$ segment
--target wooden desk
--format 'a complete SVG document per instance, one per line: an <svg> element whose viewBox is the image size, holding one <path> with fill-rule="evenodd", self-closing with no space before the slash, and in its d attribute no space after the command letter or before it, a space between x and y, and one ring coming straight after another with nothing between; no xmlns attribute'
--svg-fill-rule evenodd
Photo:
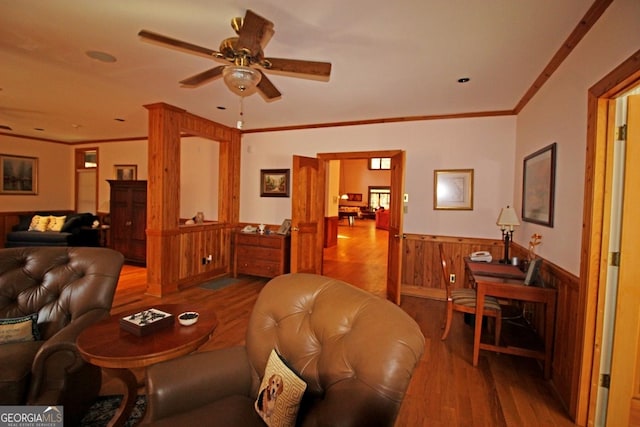
<svg viewBox="0 0 640 427"><path fill-rule="evenodd" d="M488 343L481 343L482 310L476 313L473 354L473 366L477 366L480 349L534 358L544 361L544 379L550 379L556 302L556 289L524 285L523 280L526 275L515 266L504 264L473 262L465 258L465 264L470 278L474 283L477 294L476 307L483 307L485 298L488 295L496 297L544 304L544 351L511 346L498 346Z"/></svg>
<svg viewBox="0 0 640 427"><path fill-rule="evenodd" d="M131 369L144 367L193 352L208 340L217 325L217 319L214 313L199 310L192 304L159 304L152 307L157 309L175 315L174 325L141 337L132 334L122 329L119 324L119 319L131 313L114 315L85 329L79 336L76 343L81 356L88 362L100 367L109 375L121 381L125 386L124 394L121 404L108 426L123 426L128 419L135 403L138 385L137 380ZM199 311L199 319L193 326L183 326L179 324L177 316L184 311Z"/></svg>

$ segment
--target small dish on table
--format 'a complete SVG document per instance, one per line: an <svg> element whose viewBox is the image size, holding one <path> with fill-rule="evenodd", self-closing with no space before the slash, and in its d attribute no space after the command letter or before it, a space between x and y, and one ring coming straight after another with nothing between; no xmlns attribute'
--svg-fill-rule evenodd
<svg viewBox="0 0 640 427"><path fill-rule="evenodd" d="M197 322L199 317L199 313L191 311L182 313L178 316L178 320L181 325L186 326L192 325L196 323Z"/></svg>

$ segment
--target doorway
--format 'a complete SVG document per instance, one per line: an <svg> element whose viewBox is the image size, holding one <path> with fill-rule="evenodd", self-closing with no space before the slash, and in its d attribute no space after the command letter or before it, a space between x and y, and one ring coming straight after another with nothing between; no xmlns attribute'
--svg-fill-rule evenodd
<svg viewBox="0 0 640 427"><path fill-rule="evenodd" d="M371 263L363 256L357 257L358 267L364 271L368 269L373 270L380 268L378 272L373 274L383 283L382 288L386 297L396 304L400 303L400 291L401 261L403 201L404 189L404 152L400 150L393 150L389 151L356 152L344 153L330 153L318 154L318 158L323 162L325 169L328 169L328 165L331 160L344 160L363 159L368 160L372 158L392 158L388 184L391 188L391 209L389 209L389 231L384 231L375 229L375 219L369 226L377 241L385 240L387 252L382 257L378 255L371 259ZM331 195L326 193L325 199L330 201ZM330 180L327 175L325 181ZM377 242L376 247L381 244Z"/></svg>
<svg viewBox="0 0 640 427"><path fill-rule="evenodd" d="M378 227L375 210L383 206L389 209L390 181L390 169L371 168L370 163L381 158L364 157L331 161L331 167L339 165L339 182L333 182L329 173L327 174L326 221L327 226L326 235L331 244L325 247L323 253L323 275L339 279L384 298L386 297L387 258L388 252L388 228ZM340 191L334 196L336 186Z"/></svg>
<svg viewBox="0 0 640 427"><path fill-rule="evenodd" d="M599 362L601 358L603 323L602 313L604 305L605 279L609 259L608 224L611 219L606 209L610 188L609 173L612 148L610 134L612 128L610 124L615 108L613 99L640 83L640 66L636 53L593 86L588 94L587 161L586 169L584 219L581 265L581 275L580 316L584 323L584 334L582 338L581 372L576 411L576 423L580 425L595 425L595 420L597 388L601 383ZM607 422L612 422L617 425L628 425L633 418L640 426L640 405L630 392L613 398L617 378L637 384L640 379L640 371L633 368L625 370L628 373L616 376L614 368L610 378L611 385L609 402L614 401L622 406L612 412L610 407L608 412L622 417L613 422L607 415ZM624 271L638 269L633 262L624 262L624 242L620 254L620 275L619 286L623 286ZM637 325L630 324L621 329L637 332ZM640 338L636 334L632 341L637 351ZM636 361L630 352L624 357L628 360ZM621 299L627 303L635 300L629 297ZM616 359L616 346L614 342L613 358ZM622 208L624 217L627 207Z"/></svg>
<svg viewBox="0 0 640 427"><path fill-rule="evenodd" d="M97 196L98 192L98 184L97 180L98 172L98 147L92 147L88 148L75 149L75 208L76 212L89 212L93 214L97 214L98 204Z"/></svg>

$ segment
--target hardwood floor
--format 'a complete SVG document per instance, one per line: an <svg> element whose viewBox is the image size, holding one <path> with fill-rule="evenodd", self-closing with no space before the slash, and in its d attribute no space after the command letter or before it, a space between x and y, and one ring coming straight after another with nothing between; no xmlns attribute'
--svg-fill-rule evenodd
<svg viewBox="0 0 640 427"><path fill-rule="evenodd" d="M415 371L396 424L396 426L574 426L550 386L543 378L540 366L534 360L482 351L477 369L471 366L473 331L460 314L455 315L449 336L445 342L440 341L444 302L412 297L403 297L401 307L414 318L420 326L425 337L425 352L419 365ZM379 295L384 295L384 282L386 274L386 257L387 231L375 230L373 220L357 220L355 227L339 226L338 246L325 250L325 275L341 279ZM198 351L204 351L242 344L253 305L266 280L244 276L242 282L214 291L194 287L161 299L161 303L197 302L218 315L219 325L210 340ZM144 295L147 272L144 268L125 266L116 293L112 313L132 312L139 308L159 303L160 299ZM117 393L116 386L110 381L104 381L103 394Z"/></svg>

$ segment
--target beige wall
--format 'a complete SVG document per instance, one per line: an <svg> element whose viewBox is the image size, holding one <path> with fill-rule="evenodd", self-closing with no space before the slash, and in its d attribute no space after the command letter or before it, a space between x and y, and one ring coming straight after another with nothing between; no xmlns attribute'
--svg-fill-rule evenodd
<svg viewBox="0 0 640 427"><path fill-rule="evenodd" d="M362 201L358 202L355 201L341 200L340 204L350 206L367 206L368 200L368 186L390 186L390 170L370 170L368 167L368 159L351 159L342 161L344 172L343 176L344 180L343 189L343 193L358 193L362 194Z"/></svg>
<svg viewBox="0 0 640 427"><path fill-rule="evenodd" d="M37 141L0 135L0 154L18 155L38 158L38 195L0 195L0 211L61 210L73 210L75 201L74 194L74 175L73 152L67 145Z"/></svg>
<svg viewBox="0 0 640 427"><path fill-rule="evenodd" d="M575 50L518 116L517 124L516 163L514 198L519 213L521 205L522 158L553 142L557 142L557 159L554 228L549 228L525 222L514 235L514 241L526 247L529 236L536 232L543 235L542 243L536 251L539 255L561 266L573 274L579 275L586 150L587 98L588 89L640 48L640 31L637 26L640 21L640 2L636 0L615 0Z"/></svg>
<svg viewBox="0 0 640 427"><path fill-rule="evenodd" d="M263 168L291 168L293 154L315 157L318 153L387 150L399 149L406 151L406 179L405 192L409 194L409 207L404 219L404 231L410 233L435 234L499 238L500 232L495 223L501 207L513 203L514 184L515 132L515 116L440 120L301 130L250 134L244 135L241 164L240 221L252 223L280 223L291 215L291 198L259 198L259 170ZM433 169L475 169L475 186L474 211L433 211Z"/></svg>
<svg viewBox="0 0 640 427"><path fill-rule="evenodd" d="M98 147L99 153L98 186L98 212L109 212L110 188L107 180L115 178L114 165L124 164L137 166L137 180L146 180L148 175L147 163L147 141L128 141L78 145L74 146L23 139L0 135L0 153L35 157L39 158L39 194L35 196L23 195L18 196L0 195L0 211L63 210L73 210L75 201L74 190L74 153L76 148ZM207 220L217 220L218 198L218 170L219 146L216 142L200 138L184 138L181 153L181 217L188 218L195 216L196 212L203 211Z"/></svg>

